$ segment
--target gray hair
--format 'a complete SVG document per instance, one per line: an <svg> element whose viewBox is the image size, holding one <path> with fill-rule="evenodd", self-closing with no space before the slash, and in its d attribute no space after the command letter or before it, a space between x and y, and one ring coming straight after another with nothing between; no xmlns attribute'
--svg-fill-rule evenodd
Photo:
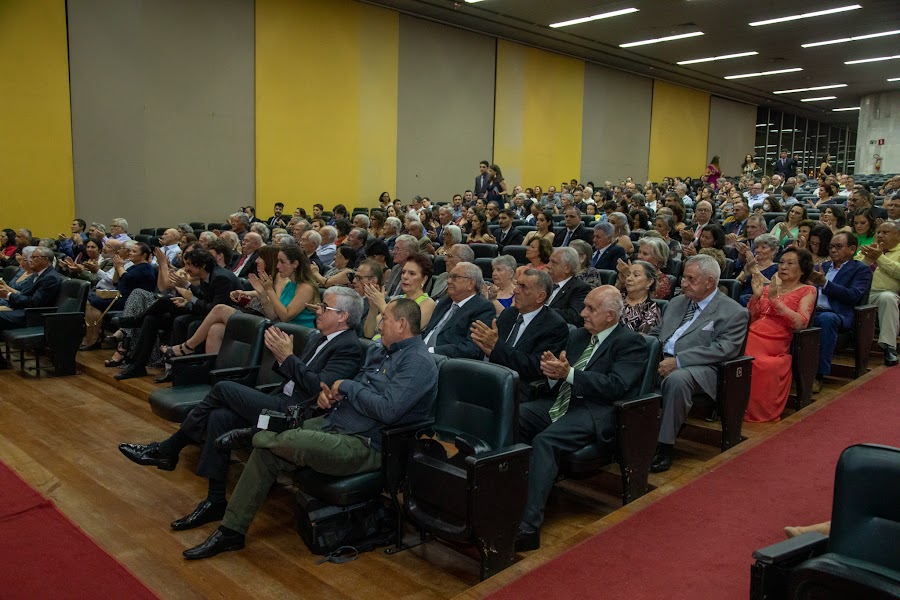
<svg viewBox="0 0 900 600"><path fill-rule="evenodd" d="M752 220L765 230L768 226L767 221L763 215L752 215L746 219L748 223Z"/></svg>
<svg viewBox="0 0 900 600"><path fill-rule="evenodd" d="M128 223L126 219L122 218L114 218L111 222L112 226L117 226L122 227L127 234L128 228Z"/></svg>
<svg viewBox="0 0 900 600"><path fill-rule="evenodd" d="M268 228L264 223L260 222L255 222L250 225L250 231L256 233L261 237L264 242L268 241L270 236L270 232Z"/></svg>
<svg viewBox="0 0 900 600"><path fill-rule="evenodd" d="M413 221L411 219L407 226L407 230L410 234L412 236L419 238L424 236L425 231L424 227L420 221L417 220ZM413 232L414 230L418 231L420 235L416 236Z"/></svg>
<svg viewBox="0 0 900 600"><path fill-rule="evenodd" d="M413 236L404 234L406 235L400 235L395 241L395 246L401 244L406 247L409 252L418 252L418 240Z"/></svg>
<svg viewBox="0 0 900 600"><path fill-rule="evenodd" d="M686 184L682 183L675 185L676 192L677 191L683 191L687 192L687 188Z"/></svg>
<svg viewBox="0 0 900 600"><path fill-rule="evenodd" d="M690 264L695 264L700 272L700 273L717 281L718 281L721 274L721 269L716 259L709 255L705 254L698 254L691 257L684 263L685 270Z"/></svg>
<svg viewBox="0 0 900 600"><path fill-rule="evenodd" d="M174 229L183 234L193 234L194 229L187 223L179 223Z"/></svg>
<svg viewBox="0 0 900 600"><path fill-rule="evenodd" d="M560 254L564 264L568 267L573 274L578 272L580 267L580 260L577 252L574 248L568 247L559 247L552 254Z"/></svg>
<svg viewBox="0 0 900 600"><path fill-rule="evenodd" d="M361 219L363 223L362 227L369 227L370 225L370 218L366 215L361 213L357 213L353 218L354 222L357 218Z"/></svg>
<svg viewBox="0 0 900 600"><path fill-rule="evenodd" d="M233 252L237 251L238 253L240 250L240 240L236 232L229 230L221 232L220 238L230 245Z"/></svg>
<svg viewBox="0 0 900 600"><path fill-rule="evenodd" d="M773 251L773 252L777 252L780 247L779 239L775 235L767 233L765 233L757 236L754 240L754 243L757 247L761 244L767 247Z"/></svg>
<svg viewBox="0 0 900 600"><path fill-rule="evenodd" d="M570 193L565 193L561 195L561 200L563 200L567 199L571 202L574 202L574 195Z"/></svg>
<svg viewBox="0 0 900 600"><path fill-rule="evenodd" d="M284 233L275 235L273 242L279 245L296 245L296 241L294 237L290 234Z"/></svg>
<svg viewBox="0 0 900 600"><path fill-rule="evenodd" d="M463 262L472 263L475 259L474 250L470 246L463 244L455 244L451 250L451 251L459 254L459 259Z"/></svg>
<svg viewBox="0 0 900 600"><path fill-rule="evenodd" d="M590 259L593 253L592 245L585 241L580 239L575 239L570 242L569 247L574 248L580 256L580 267L586 267L589 259Z"/></svg>
<svg viewBox="0 0 900 600"><path fill-rule="evenodd" d="M645 246L647 246L659 266L667 264L669 258L670 250L668 246L663 240L662 238L654 237L642 237L638 242L639 249Z"/></svg>
<svg viewBox="0 0 900 600"><path fill-rule="evenodd" d="M362 317L364 306L363 300L356 291L351 288L340 286L333 286L325 290L323 300L331 296L336 296L335 300L336 308L347 313L348 317L347 323L350 329L354 329L359 323Z"/></svg>
<svg viewBox="0 0 900 600"><path fill-rule="evenodd" d="M620 212L613 212L608 216L616 218L622 231L621 235L630 235L630 229L626 215Z"/></svg>
<svg viewBox="0 0 900 600"><path fill-rule="evenodd" d="M332 243L336 240L337 236L337 230L332 226L326 226L320 228L318 232L325 243Z"/></svg>
<svg viewBox="0 0 900 600"><path fill-rule="evenodd" d="M107 228L104 224L96 222L92 222L91 226L100 230L105 234L109 232Z"/></svg>
<svg viewBox="0 0 900 600"><path fill-rule="evenodd" d="M462 234L461 230L458 226L454 225L447 225L444 229L444 231L450 233L452 239L454 244L459 244L462 240Z"/></svg>
<svg viewBox="0 0 900 600"><path fill-rule="evenodd" d="M484 283L483 272L482 274L481 268L474 264L469 262L461 262L456 265L463 268L466 277L470 278L474 281L476 293L480 293Z"/></svg>
<svg viewBox="0 0 900 600"><path fill-rule="evenodd" d="M237 219L242 221L245 227L249 227L250 222L249 217L246 213L242 212L237 212L230 215L228 219Z"/></svg>
<svg viewBox="0 0 900 600"><path fill-rule="evenodd" d="M25 259L30 260L32 253L39 247L37 246L32 246L30 245L23 248L21 253L24 257Z"/></svg>
<svg viewBox="0 0 900 600"><path fill-rule="evenodd" d="M675 231L675 223L673 218L667 214L657 214L654 220L654 224L658 220L662 220L670 232Z"/></svg>
<svg viewBox="0 0 900 600"><path fill-rule="evenodd" d="M55 256L54 251L50 248L43 246L36 246L32 251L31 257L38 256L47 258L52 261Z"/></svg>
<svg viewBox="0 0 900 600"><path fill-rule="evenodd" d="M385 225L390 225L395 233L395 234L399 232L402 228L402 222L399 218L395 217L388 217L385 221Z"/></svg>
<svg viewBox="0 0 900 600"><path fill-rule="evenodd" d="M602 231L605 235L615 240L615 226L608 222L599 222L594 225L594 231L598 230Z"/></svg>
<svg viewBox="0 0 900 600"><path fill-rule="evenodd" d="M506 255L502 255L493 259L491 262L492 267L495 268L505 269L513 274L518 266L516 260L512 256Z"/></svg>
<svg viewBox="0 0 900 600"><path fill-rule="evenodd" d="M134 240L129 240L123 243L123 247L129 250L129 251L135 247L136 245L137 247L138 242Z"/></svg>
<svg viewBox="0 0 900 600"><path fill-rule="evenodd" d="M646 203L646 199L645 195L639 192L637 192L632 195L632 200L636 202L645 203Z"/></svg>
<svg viewBox="0 0 900 600"><path fill-rule="evenodd" d="M539 286L545 291L546 295L545 302L547 301L552 293L553 284L551 276L546 271L532 268L523 270L522 275L536 278Z"/></svg>
<svg viewBox="0 0 900 600"><path fill-rule="evenodd" d="M320 234L314 230L310 230L303 233L303 236L312 241L318 246L321 245L322 239Z"/></svg>
<svg viewBox="0 0 900 600"><path fill-rule="evenodd" d="M516 196L514 197L519 198L526 199L529 197L523 192L516 194Z"/></svg>
<svg viewBox="0 0 900 600"><path fill-rule="evenodd" d="M652 292L655 290L659 274L657 267L650 263L642 260L637 260L632 263L632 266L640 266L643 270L647 278L652 282L649 291Z"/></svg>
<svg viewBox="0 0 900 600"><path fill-rule="evenodd" d="M208 231L204 231L199 234L199 239L202 243L205 239L208 243L218 239L215 233Z"/></svg>

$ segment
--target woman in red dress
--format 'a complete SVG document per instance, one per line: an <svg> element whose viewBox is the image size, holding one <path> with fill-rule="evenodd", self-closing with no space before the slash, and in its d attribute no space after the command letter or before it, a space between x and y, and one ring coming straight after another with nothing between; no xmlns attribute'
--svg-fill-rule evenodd
<svg viewBox="0 0 900 600"><path fill-rule="evenodd" d="M757 268L752 274L752 286L753 294L748 306L752 318L746 346L746 354L755 357L750 397L745 417L747 422L766 422L779 420L787 401L791 384L791 362L790 348L793 331L807 327L815 307L817 288L805 284L813 268L813 258L806 249L788 248L781 257L777 272L769 283Z"/></svg>

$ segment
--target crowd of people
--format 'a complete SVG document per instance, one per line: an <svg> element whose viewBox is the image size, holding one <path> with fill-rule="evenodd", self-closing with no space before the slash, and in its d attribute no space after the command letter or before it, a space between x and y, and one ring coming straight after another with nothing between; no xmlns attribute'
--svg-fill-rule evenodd
<svg viewBox="0 0 900 600"><path fill-rule="evenodd" d="M296 355L291 338L276 328L266 329L265 342L287 383L271 396L232 382L219 383L167 441L122 444L119 450L135 463L173 470L185 445L203 445L198 474L209 480L208 494L191 513L171 523L177 531L223 520L206 542L183 553L191 560L243 548L248 528L279 471L305 465L330 475L345 475L379 468L381 427L417 421L428 414L436 398L437 368L429 355L485 360L517 370L523 386L542 379L550 385L550 397L521 404L519 428L522 440L532 445L527 502L516 545L519 550L538 548L546 501L558 471L560 456L594 441L611 442L615 425L612 402L636 395L650 357L640 333L657 338L663 350L657 374L663 405L653 473L671 469L676 441L698 391L716 399L717 364L745 352L755 358L747 421L779 420L791 388L791 333L812 324L822 329L815 392L830 372L838 334L852 328L854 307L867 298L879 308L879 340L887 365L895 365L900 277L900 176L877 191L847 175L824 173L816 180L792 174L783 152L779 171L769 179L745 168L739 178L723 177L716 156L700 180L669 178L660 183L569 181L543 187L508 186L499 166L482 160L473 187L441 204L417 195L407 204L382 192L374 209L350 213L343 204L286 214L280 201L265 222L249 206L229 216L227 223L199 230L181 223L157 236L131 235L126 219L113 219L111 227L78 219L56 239L34 239L29 229L2 231L0 258L16 270L0 284L0 331L25 326L25 308L52 305L63 276L90 281L83 352L108 346L115 351L106 362L118 380L146 376L148 365L164 368L155 382L169 381L171 358L220 349L229 317L242 311L319 330ZM251 429L262 409L283 410L305 404L315 411L300 427L279 434ZM250 460L228 502L226 488L230 449L253 448ZM743 289L736 300L720 287L720 281L730 269ZM475 258L485 251L492 257L489 274ZM817 191L817 200L796 198L800 191ZM375 342L364 356L358 338Z"/></svg>

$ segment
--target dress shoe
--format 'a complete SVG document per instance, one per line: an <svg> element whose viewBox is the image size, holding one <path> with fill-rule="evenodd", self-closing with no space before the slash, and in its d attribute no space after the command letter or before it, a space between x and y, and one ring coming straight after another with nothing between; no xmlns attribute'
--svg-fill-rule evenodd
<svg viewBox="0 0 900 600"><path fill-rule="evenodd" d="M516 535L515 544L515 552L524 552L536 550L540 548L540 529L536 529L524 523L520 523L518 531Z"/></svg>
<svg viewBox="0 0 900 600"><path fill-rule="evenodd" d="M167 369L162 375L153 378L154 383L166 383L171 382L173 377L172 373L173 373L172 369Z"/></svg>
<svg viewBox="0 0 900 600"><path fill-rule="evenodd" d="M658 452L653 458L649 471L652 473L659 473L667 471L673 466L673 459L670 453L669 454Z"/></svg>
<svg viewBox="0 0 900 600"><path fill-rule="evenodd" d="M183 556L189 560L208 558L223 552L243 549L245 544L245 535L237 533L228 533L219 527L201 544L193 548L184 551Z"/></svg>
<svg viewBox="0 0 900 600"><path fill-rule="evenodd" d="M186 530L195 528L208 523L221 520L224 516L227 502L222 502L214 504L206 500L202 500L192 513L171 523L171 528L175 530ZM241 536L241 547L243 547L243 536ZM198 556L197 558L203 558Z"/></svg>
<svg viewBox="0 0 900 600"><path fill-rule="evenodd" d="M94 343L90 344L83 344L79 346L78 351L89 351L101 348L102 343L102 339L97 339Z"/></svg>
<svg viewBox="0 0 900 600"><path fill-rule="evenodd" d="M119 445L120 452L133 462L141 465L156 466L158 469L170 471L174 470L179 460L179 456L168 456L160 453L158 441L146 445L138 444L124 443Z"/></svg>
<svg viewBox="0 0 900 600"><path fill-rule="evenodd" d="M113 376L115 380L124 380L139 377L143 377L147 375L145 367L135 364L131 364L124 369L119 373Z"/></svg>
<svg viewBox="0 0 900 600"><path fill-rule="evenodd" d="M883 349L884 355L884 364L887 366L896 366L900 361L896 348L888 346Z"/></svg>
<svg viewBox="0 0 900 600"><path fill-rule="evenodd" d="M256 430L253 428L244 428L242 429L236 429L223 434L216 438L215 443L216 448L223 451L227 450L246 449L251 449L253 436Z"/></svg>
<svg viewBox="0 0 900 600"><path fill-rule="evenodd" d="M823 384L823 380L818 377L813 380L812 386L812 393L817 394L822 391Z"/></svg>

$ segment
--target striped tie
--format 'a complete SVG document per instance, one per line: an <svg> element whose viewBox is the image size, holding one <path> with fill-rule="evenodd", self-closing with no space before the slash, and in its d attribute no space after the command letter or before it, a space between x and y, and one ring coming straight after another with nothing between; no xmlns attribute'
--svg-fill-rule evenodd
<svg viewBox="0 0 900 600"><path fill-rule="evenodd" d="M555 401L549 410L549 414L551 421L555 422L567 412L571 396L572 387L569 383L564 381L561 386ZM591 358L594 349L598 341L598 335L592 335L590 342L581 355L578 360L572 367L577 370L583 370Z"/></svg>

